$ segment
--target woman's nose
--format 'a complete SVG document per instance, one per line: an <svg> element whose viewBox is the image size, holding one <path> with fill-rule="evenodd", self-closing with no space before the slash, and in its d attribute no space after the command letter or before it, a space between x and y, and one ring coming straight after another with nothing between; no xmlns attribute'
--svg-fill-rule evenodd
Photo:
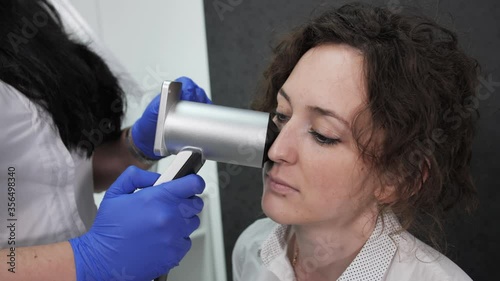
<svg viewBox="0 0 500 281"><path fill-rule="evenodd" d="M295 162L297 158L297 134L294 134L294 130L292 124L288 121L281 129L279 133L274 142L270 148L268 152L268 156L270 160L276 163L288 163L290 164Z"/></svg>

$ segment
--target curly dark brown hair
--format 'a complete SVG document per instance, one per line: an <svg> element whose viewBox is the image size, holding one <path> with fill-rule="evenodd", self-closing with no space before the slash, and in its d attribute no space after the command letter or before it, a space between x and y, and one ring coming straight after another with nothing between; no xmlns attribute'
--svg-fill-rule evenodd
<svg viewBox="0 0 500 281"><path fill-rule="evenodd" d="M369 160L385 184L395 187L395 199L388 203L380 204L381 211L390 208L399 218L404 229L411 231L437 248L441 248L442 219L445 212L458 204L463 204L464 210L471 211L477 205L476 192L470 172L471 146L478 114L476 95L480 68L476 60L466 55L458 46L457 35L428 18L411 14L393 13L387 9L356 3L329 10L295 30L276 45L271 63L265 71L260 95L253 101L252 108L261 111L273 112L277 105L277 94L299 60L309 49L324 44L347 44L360 50L364 56L368 101L366 107L359 112L353 123L353 134L364 159ZM370 114L372 130L363 130L356 122L361 114ZM383 132L383 140L376 144L374 132ZM465 114L455 112L458 106Z"/></svg>

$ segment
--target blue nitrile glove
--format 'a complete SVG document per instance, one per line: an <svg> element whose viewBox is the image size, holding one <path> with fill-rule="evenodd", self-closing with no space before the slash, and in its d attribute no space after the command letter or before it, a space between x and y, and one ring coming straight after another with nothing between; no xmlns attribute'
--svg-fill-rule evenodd
<svg viewBox="0 0 500 281"><path fill-rule="evenodd" d="M150 159L160 159L161 157L154 154L154 140L156 131L156 127L160 101L160 95L157 95L150 103L145 110L142 115L134 124L131 129L131 133L134 144L138 148ZM182 82L182 87L181 100L193 101L198 102L211 104L212 102L208 97L203 89L198 86L194 81L187 77L181 77L174 80L177 82Z"/></svg>
<svg viewBox="0 0 500 281"><path fill-rule="evenodd" d="M111 186L107 191L102 201L93 225L87 233L69 241L73 249L77 276L77 281L98 280L151 280L166 273L178 264L192 246L189 236L199 226L200 221L197 215L203 207L203 200L195 195L202 193L205 183L201 177L193 174L156 186L150 186L158 179L159 174L142 170L132 166L127 169ZM145 188L137 192L133 193L137 188Z"/></svg>

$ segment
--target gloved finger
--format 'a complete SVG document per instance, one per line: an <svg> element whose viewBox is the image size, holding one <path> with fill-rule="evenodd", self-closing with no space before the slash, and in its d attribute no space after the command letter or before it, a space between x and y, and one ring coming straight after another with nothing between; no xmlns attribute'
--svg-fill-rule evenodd
<svg viewBox="0 0 500 281"><path fill-rule="evenodd" d="M185 223L186 223L185 227L181 228L184 230L184 237L188 238L200 225L200 220L198 216L194 216L188 219L185 219Z"/></svg>
<svg viewBox="0 0 500 281"><path fill-rule="evenodd" d="M193 196L188 199L191 200L191 203L193 207L193 208L197 210L197 212L196 214L200 213L203 209L204 205L204 203L203 199L197 196Z"/></svg>
<svg viewBox="0 0 500 281"><path fill-rule="evenodd" d="M178 207L181 214L183 218L190 218L199 213L202 211L204 204L202 199L198 197L195 196L195 197L187 199L182 200L179 204Z"/></svg>
<svg viewBox="0 0 500 281"><path fill-rule="evenodd" d="M205 185L204 181L199 175L191 174L178 179L177 179L161 184L155 187L160 191L163 191L164 197L168 198L173 195L177 198L184 199L188 198L196 194L199 194L203 192Z"/></svg>
<svg viewBox="0 0 500 281"><path fill-rule="evenodd" d="M190 238L188 237L187 237L180 239L176 244L176 248L180 249L179 250L175 252L177 257L176 258L176 262L175 266L177 266L191 248L192 246L192 242Z"/></svg>
<svg viewBox="0 0 500 281"><path fill-rule="evenodd" d="M206 103L211 104L212 102L208 97L205 92L203 88L199 87L193 80L187 77L183 76L178 78L174 81L181 82L182 84L182 91L181 100L191 101L195 102Z"/></svg>
<svg viewBox="0 0 500 281"><path fill-rule="evenodd" d="M198 87L198 85L190 78L186 76L181 76L174 80L177 82L179 82L183 84L183 90L190 88ZM187 88L184 88L185 87Z"/></svg>
<svg viewBox="0 0 500 281"><path fill-rule="evenodd" d="M202 88L196 88L196 101L209 104L212 104L212 102L208 97L205 92Z"/></svg>
<svg viewBox="0 0 500 281"><path fill-rule="evenodd" d="M198 87L190 78L183 76L178 78L174 81L182 83L181 94L181 100L190 101L196 101L196 95L195 88Z"/></svg>
<svg viewBox="0 0 500 281"><path fill-rule="evenodd" d="M161 176L157 173L146 171L138 168L134 166L130 166L120 175L105 193L104 199L108 198L112 198L124 194L130 194L138 188L143 188L154 185L152 184Z"/></svg>
<svg viewBox="0 0 500 281"><path fill-rule="evenodd" d="M161 253L159 260L161 264L159 273L154 276L159 276L165 274L171 269L179 265L180 262L184 257L190 249L192 245L191 238L181 238L174 241L167 241L169 242L163 246L167 246L156 249L153 250Z"/></svg>
<svg viewBox="0 0 500 281"><path fill-rule="evenodd" d="M184 86L184 84L188 85L186 84L195 84L193 80L186 76L181 76L174 80L177 82L181 82Z"/></svg>
<svg viewBox="0 0 500 281"><path fill-rule="evenodd" d="M154 117L152 121L156 121L157 116L159 112L159 107L161 98L161 94L157 94L154 99L148 104L147 108L144 112L144 113L149 112L153 114L150 114L150 117Z"/></svg>

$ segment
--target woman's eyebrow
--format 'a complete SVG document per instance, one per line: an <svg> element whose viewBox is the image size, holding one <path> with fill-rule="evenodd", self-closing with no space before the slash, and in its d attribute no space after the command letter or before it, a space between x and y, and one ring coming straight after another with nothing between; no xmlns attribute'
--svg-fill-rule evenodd
<svg viewBox="0 0 500 281"><path fill-rule="evenodd" d="M331 110L326 109L316 106L308 106L308 108L309 110L321 115L333 117L339 121L348 128L350 128L350 127L349 123L338 114L335 112Z"/></svg>
<svg viewBox="0 0 500 281"><path fill-rule="evenodd" d="M291 103L289 95L285 92L283 88L279 88L281 89L277 92L282 96L290 103Z"/></svg>
<svg viewBox="0 0 500 281"><path fill-rule="evenodd" d="M316 106L308 106L308 109L320 115L329 116L334 118L341 122L342 124L348 128L350 128L350 127L349 123L338 114L336 112ZM290 96L285 92L285 91L282 87L278 92L281 96L285 98L290 104L291 102Z"/></svg>

